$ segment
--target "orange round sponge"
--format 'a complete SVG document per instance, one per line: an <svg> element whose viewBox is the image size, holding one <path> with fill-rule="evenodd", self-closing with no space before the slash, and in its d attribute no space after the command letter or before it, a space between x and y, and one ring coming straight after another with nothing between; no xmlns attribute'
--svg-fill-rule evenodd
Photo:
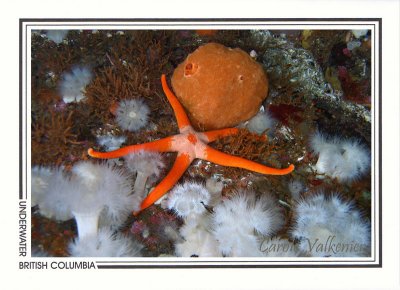
<svg viewBox="0 0 400 290"><path fill-rule="evenodd" d="M232 49L217 43L210 43L200 47L187 57L174 71L171 82L174 91L177 97L186 110L194 127L205 130L225 128L235 126L242 122L251 118L258 112L262 102L268 94L268 78L261 65L255 61L245 52L238 48Z"/></svg>

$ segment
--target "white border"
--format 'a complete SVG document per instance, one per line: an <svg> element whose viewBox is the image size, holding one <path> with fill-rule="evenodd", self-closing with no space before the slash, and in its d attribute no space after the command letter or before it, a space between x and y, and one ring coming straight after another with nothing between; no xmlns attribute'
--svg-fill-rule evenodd
<svg viewBox="0 0 400 290"><path fill-rule="evenodd" d="M27 77L23 84L23 90L26 94L26 108L23 108L29 118L23 120L27 124L24 131L27 137L27 148L24 147L24 152L23 156L27 156L24 165L31 169L30 135L30 125L31 75L31 34L34 30L59 29L84 29L91 30L110 29L115 30L138 29L205 29L209 28L218 29L261 29L266 30L291 29L295 30L308 29L333 29L343 30L358 29L368 29L372 30L371 37L372 44L371 70L373 74L371 80L373 106L371 112L372 119L371 142L372 161L371 211L371 250L372 256L368 258L294 258L219 258L198 258L194 259L176 258L99 258L85 259L89 261L96 261L98 266L167 267L183 266L188 267L201 267L206 266L215 267L219 266L224 267L269 267L320 266L324 267L331 266L373 266L379 264L379 198L377 194L379 190L379 143L379 139L374 136L373 132L379 133L379 111L377 110L379 103L379 50L379 21L318 21L314 22L310 21L252 21L202 22L194 21L182 22L168 21L128 22L121 23L119 22L105 21L101 22L76 22L28 21L23 23L24 32L23 45L26 56L23 79L26 73ZM27 170L28 174L23 180L30 184L30 170ZM30 198L30 187L24 183L23 187L26 191ZM38 258L24 259L24 261L38 261ZM30 240L28 253L30 257ZM28 206L31 203L28 198ZM377 177L375 182L374 173Z"/></svg>
<svg viewBox="0 0 400 290"><path fill-rule="evenodd" d="M230 289L351 289L400 289L400 244L399 233L400 226L399 169L400 159L399 150L400 146L399 137L400 125L399 48L399 0L360 1L320 0L242 1L232 0L210 1L206 0L200 3L173 0L167 1L127 2L102 0L42 2L20 0L3 6L0 12L0 21L3 26L0 50L2 58L2 68L0 72L2 83L2 97L7 100L7 106L0 115L0 123L3 140L0 144L2 151L8 153L3 156L1 168L3 207L0 213L2 229L2 256L0 285L7 289L48 289L69 290L73 287L81 289L113 289L129 287L139 289ZM245 270L235 269L163 270L97 271L93 272L81 271L59 271L47 272L18 270L16 229L17 219L15 215L19 189L18 164L17 159L19 147L18 133L19 129L18 81L18 19L24 18L101 17L214 17L218 18L229 17L367 17L383 19L382 71L383 75L383 106L382 110L383 132L383 201L383 268L287 269L257 269Z"/></svg>

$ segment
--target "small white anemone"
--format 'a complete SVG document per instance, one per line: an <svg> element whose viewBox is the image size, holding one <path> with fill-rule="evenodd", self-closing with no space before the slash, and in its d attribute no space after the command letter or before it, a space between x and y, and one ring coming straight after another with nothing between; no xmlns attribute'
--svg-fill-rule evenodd
<svg viewBox="0 0 400 290"><path fill-rule="evenodd" d="M156 152L151 152L142 150L137 152L131 153L124 157L125 161L125 165L130 172L137 175L136 176L134 187L134 192L139 202L145 197L146 193L146 185L149 186L158 178L161 172L165 165L162 155ZM135 209L139 211L139 208Z"/></svg>
<svg viewBox="0 0 400 290"><path fill-rule="evenodd" d="M70 30L63 30L56 29L52 30L46 30L46 32L45 33L48 39L56 43L57 44L61 43L67 35L69 31Z"/></svg>
<svg viewBox="0 0 400 290"><path fill-rule="evenodd" d="M105 149L105 151L112 151L116 150L120 148L122 144L126 142L126 136L105 135L102 135L97 137L97 141L99 145L104 147Z"/></svg>
<svg viewBox="0 0 400 290"><path fill-rule="evenodd" d="M219 249L219 245L217 241L210 230L211 227L210 222L210 217L207 215L203 215L196 218L188 220L185 220L185 224L181 227L180 232L181 236L183 237L183 241L179 242L175 244L175 252L178 257L189 257L193 256L202 257L221 257L222 255Z"/></svg>
<svg viewBox="0 0 400 290"><path fill-rule="evenodd" d="M289 180L288 186L289 192L290 192L293 199L295 199L295 200L300 198L301 192L302 194L305 190L306 189L304 183L298 179L294 179L290 181Z"/></svg>
<svg viewBox="0 0 400 290"><path fill-rule="evenodd" d="M363 220L359 212L355 209L353 203L342 201L336 193L327 197L322 193L320 193L299 201L295 207L295 223L291 231L292 237L299 240L299 249L306 255L321 257L327 256L344 257L349 257L370 256L370 225L367 221ZM332 244L340 246L338 247L325 247L326 244Z"/></svg>
<svg viewBox="0 0 400 290"><path fill-rule="evenodd" d="M141 251L143 246L137 242L121 234L115 234L108 229L103 229L99 230L96 234L83 237L79 237L69 244L69 252L71 256L76 257L142 257Z"/></svg>
<svg viewBox="0 0 400 290"><path fill-rule="evenodd" d="M358 29L356 30L352 30L352 34L353 34L356 39L357 37L357 39L362 37L366 35L367 35L368 31L369 30L362 30Z"/></svg>
<svg viewBox="0 0 400 290"><path fill-rule="evenodd" d="M224 186L223 182L215 178L208 178L206 181L205 185L206 189L210 192L211 198L208 205L211 207L213 207L219 203L221 201L222 197L222 191L224 187Z"/></svg>
<svg viewBox="0 0 400 290"><path fill-rule="evenodd" d="M318 160L315 167L318 173L325 174L333 178L337 178L341 182L350 182L358 178L368 172L371 160L370 151L356 139L344 140L337 137L328 137L317 131L313 136L310 144L315 154L318 154Z"/></svg>
<svg viewBox="0 0 400 290"><path fill-rule="evenodd" d="M104 151L108 152L116 150L120 148L122 144L126 142L127 137L125 136L117 136L109 134L105 135L97 136L97 141L99 145L103 147ZM122 161L118 158L110 158L112 159L107 159L106 162L111 165L121 166L122 165Z"/></svg>
<svg viewBox="0 0 400 290"><path fill-rule="evenodd" d="M259 236L270 236L277 232L285 223L284 217L275 199L269 194L264 194L257 198L253 191L244 191L238 193L228 200L225 200L214 208L213 222L214 236L218 240L220 251L226 256L261 256Z"/></svg>
<svg viewBox="0 0 400 290"><path fill-rule="evenodd" d="M72 169L75 178L80 184L80 190L72 193L70 201L72 211L78 224L78 232L82 228L85 230L79 235L86 235L86 225L88 222L88 227L93 227L88 229L89 234L93 231L97 232L97 226L96 222L100 217L100 223L102 226L106 225L115 228L121 225L132 210L133 204L132 188L129 175L125 174L122 170L111 166L106 163L102 164L97 164L83 161L76 164ZM82 222L78 221L82 218Z"/></svg>
<svg viewBox="0 0 400 290"><path fill-rule="evenodd" d="M180 184L176 186L168 193L167 206L169 209L173 209L177 215L181 217L186 218L190 216L198 216L206 212L206 206L210 203L211 197L209 192L202 184L190 182L185 182L187 183Z"/></svg>
<svg viewBox="0 0 400 290"><path fill-rule="evenodd" d="M138 131L147 125L149 117L150 111L149 107L146 105L142 99L129 99L120 101L118 107L116 111L116 120L118 124L123 130L127 130L133 132Z"/></svg>
<svg viewBox="0 0 400 290"><path fill-rule="evenodd" d="M92 74L88 67L80 66L76 66L68 73L63 73L59 87L60 92L64 102L66 103L75 102L73 101L79 102L85 98L85 89L87 85L91 82L92 78Z"/></svg>
<svg viewBox="0 0 400 290"><path fill-rule="evenodd" d="M254 117L249 120L246 126L249 131L252 132L259 134L265 133L268 129L267 135L272 136L275 127L276 121L270 114L268 111L261 111L254 116Z"/></svg>
<svg viewBox="0 0 400 290"><path fill-rule="evenodd" d="M40 197L36 199L40 214L50 219L54 219L58 221L65 221L73 218L73 216L70 205L69 201L69 197L72 192L79 190L79 183L71 181L71 176L64 173L62 168L54 168L51 178L48 179L48 183Z"/></svg>
<svg viewBox="0 0 400 290"><path fill-rule="evenodd" d="M42 196L39 200L38 204L40 213L49 218L64 221L70 219L75 218L77 224L79 237L83 237L97 233L98 224L114 229L120 226L125 220L133 209L133 202L132 187L130 181L130 176L125 174L124 172L107 164L96 164L89 162L83 161L74 165L71 174L67 174L63 172L62 168L55 169Z"/></svg>
<svg viewBox="0 0 400 290"><path fill-rule="evenodd" d="M31 205L32 207L37 205L42 202L45 193L48 187L50 181L54 173L54 171L47 167L34 166L31 170Z"/></svg>

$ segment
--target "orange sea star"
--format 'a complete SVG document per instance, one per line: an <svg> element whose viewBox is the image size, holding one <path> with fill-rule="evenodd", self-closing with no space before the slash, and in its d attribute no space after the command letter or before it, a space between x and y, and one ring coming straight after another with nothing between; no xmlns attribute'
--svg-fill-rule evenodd
<svg viewBox="0 0 400 290"><path fill-rule="evenodd" d="M150 206L165 194L175 185L194 159L199 158L205 160L224 166L237 167L264 174L283 175L290 173L294 170L294 165L289 165L289 167L282 169L271 168L258 163L218 151L206 144L220 138L238 133L238 128L229 128L204 132L198 132L193 129L187 116L182 106L168 86L165 75L162 75L161 80L163 89L166 96L174 111L177 121L180 134L147 143L128 146L114 151L106 152L96 152L92 148L88 149L88 153L91 157L98 158L118 158L137 151L142 150L162 152L178 152L174 165L167 175L143 201L139 212Z"/></svg>

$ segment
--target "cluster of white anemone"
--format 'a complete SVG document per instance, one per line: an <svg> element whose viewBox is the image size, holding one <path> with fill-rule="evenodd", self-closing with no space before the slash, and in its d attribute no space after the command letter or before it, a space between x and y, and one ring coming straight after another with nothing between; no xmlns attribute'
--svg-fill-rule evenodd
<svg viewBox="0 0 400 290"><path fill-rule="evenodd" d="M134 257L141 256L140 252L143 246L129 238L125 236L120 233L113 232L106 228L101 228L96 235L92 235L86 236L82 238L80 237L74 241L69 245L69 251L73 257Z"/></svg>
<svg viewBox="0 0 400 290"><path fill-rule="evenodd" d="M371 159L370 154L371 156L370 150L366 146L362 145L360 141L355 139L343 139L336 137L329 137L317 131L311 138L311 147L314 153L318 155L318 160L315 166L316 172L335 178L341 182L350 182L360 177L364 174L367 173L370 168Z"/></svg>
<svg viewBox="0 0 400 290"><path fill-rule="evenodd" d="M236 257L241 256L258 256L262 255L260 248L260 239L273 236L277 231L281 229L285 222L284 216L275 199L269 194L264 194L259 197L252 191L239 192L231 198L223 201L214 208L213 227L215 236L219 243L219 248L223 255Z"/></svg>
<svg viewBox="0 0 400 290"><path fill-rule="evenodd" d="M63 100L65 103L78 102L85 98L85 89L87 85L91 82L92 78L92 73L87 66L74 66L70 72L66 72L62 75L60 84L59 85L59 90Z"/></svg>
<svg viewBox="0 0 400 290"><path fill-rule="evenodd" d="M294 209L294 222L289 232L291 240L276 235L286 223L282 210L274 197L267 193L259 195L252 191L240 191L227 199L215 198L209 190L201 184L187 182L175 187L168 195L166 205L185 221L179 232L181 239L177 240L175 250L177 256L224 257L281 257L314 256L322 257L333 256L345 256L349 257L368 256L370 249L370 225L355 208L353 204L342 200L335 194L328 196L322 193L306 198L297 197ZM295 183L293 191L297 192L304 190L304 185ZM326 244L333 244L334 251L330 251Z"/></svg>
<svg viewBox="0 0 400 290"><path fill-rule="evenodd" d="M298 201L294 209L295 215L295 222L291 232L291 236L299 241L299 248L304 255L322 257L332 256L339 257L347 257L370 256L370 223L363 219L359 211L355 209L352 203L341 200L337 193L327 196L323 193L319 193Z"/></svg>
<svg viewBox="0 0 400 290"><path fill-rule="evenodd" d="M32 195L33 205L37 205L41 214L49 218L62 221L74 218L76 222L78 231L78 238L70 246L70 255L75 256L113 256L122 254L130 256L138 254L141 248L139 244L121 235L114 235L115 231L121 226L131 212L134 198L132 194L131 177L122 171L107 164L96 164L88 162L80 162L73 166L71 173L67 173L61 168L54 169L33 167L32 172Z"/></svg>
<svg viewBox="0 0 400 290"><path fill-rule="evenodd" d="M183 240L176 243L175 248L177 256L197 256L204 257L209 256L213 257L222 256L265 256L266 254L260 250L264 238L274 235L284 225L284 217L275 199L270 194L265 194L258 197L251 191L239 192L229 199L221 200L221 192L212 192L201 184L188 182L177 186L168 194L167 207L172 210L179 216L184 219L184 224L179 231ZM215 184L210 188L216 188Z"/></svg>
<svg viewBox="0 0 400 290"><path fill-rule="evenodd" d="M182 239L178 240L175 245L175 252L177 256L186 257L194 256L203 257L212 257L221 256L218 250L218 244L210 230L211 221L207 208L212 200L212 197L210 191L200 183L187 182L176 186L169 192L166 203L167 207L172 210L180 217L184 219L184 225L181 227L179 232Z"/></svg>

